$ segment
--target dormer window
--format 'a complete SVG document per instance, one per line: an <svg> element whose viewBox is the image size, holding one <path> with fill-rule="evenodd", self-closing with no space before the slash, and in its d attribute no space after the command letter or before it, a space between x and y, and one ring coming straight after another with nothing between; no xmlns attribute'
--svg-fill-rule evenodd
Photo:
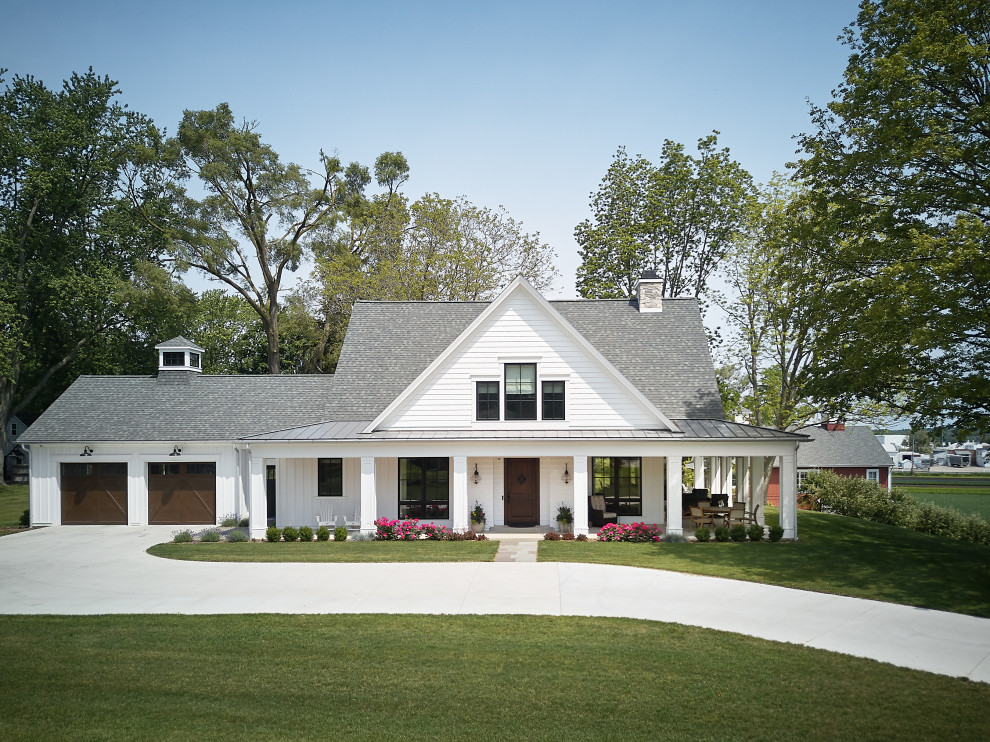
<svg viewBox="0 0 990 742"><path fill-rule="evenodd" d="M185 366L185 353L181 352L163 352L162 357L162 365L168 367L181 367Z"/></svg>

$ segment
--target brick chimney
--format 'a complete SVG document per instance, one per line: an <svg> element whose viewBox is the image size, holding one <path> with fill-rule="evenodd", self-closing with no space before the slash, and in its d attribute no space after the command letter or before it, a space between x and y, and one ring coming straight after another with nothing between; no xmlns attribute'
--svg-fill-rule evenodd
<svg viewBox="0 0 990 742"><path fill-rule="evenodd" d="M845 431L845 424L842 422L837 422L833 423L829 422L825 422L820 426L824 429L828 431Z"/></svg>
<svg viewBox="0 0 990 742"><path fill-rule="evenodd" d="M653 270L644 270L634 286L640 313L652 312L663 312L662 301L663 297L662 290L662 281Z"/></svg>

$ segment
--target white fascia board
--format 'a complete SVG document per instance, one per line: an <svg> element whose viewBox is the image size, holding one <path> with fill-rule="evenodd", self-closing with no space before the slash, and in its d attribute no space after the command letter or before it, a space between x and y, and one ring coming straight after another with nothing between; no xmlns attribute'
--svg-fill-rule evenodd
<svg viewBox="0 0 990 742"><path fill-rule="evenodd" d="M362 432L372 433L407 400L420 389L439 367L463 345L489 317L517 291L522 291L532 298L556 324L611 376L651 413L669 430L679 432L679 428L616 369L593 345L555 310L552 305L520 274L512 282L392 403Z"/></svg>

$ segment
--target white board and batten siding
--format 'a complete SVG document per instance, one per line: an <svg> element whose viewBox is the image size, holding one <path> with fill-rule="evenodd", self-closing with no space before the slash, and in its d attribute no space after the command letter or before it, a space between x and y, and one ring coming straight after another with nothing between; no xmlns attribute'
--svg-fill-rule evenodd
<svg viewBox="0 0 990 742"><path fill-rule="evenodd" d="M379 427L387 429L468 429L601 428L621 429L657 427L657 416L622 384L584 347L580 345L540 306L522 293L507 300L441 365ZM537 368L538 412L541 407L541 381L562 380L566 383L566 420L505 421L503 408L500 421L475 421L475 383L484 380L499 381L504 406L504 367L505 363L535 363Z"/></svg>

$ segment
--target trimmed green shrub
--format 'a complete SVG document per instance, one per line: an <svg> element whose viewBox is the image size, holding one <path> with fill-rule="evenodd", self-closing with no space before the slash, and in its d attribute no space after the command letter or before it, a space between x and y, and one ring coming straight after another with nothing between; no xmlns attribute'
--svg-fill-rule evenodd
<svg viewBox="0 0 990 742"><path fill-rule="evenodd" d="M299 538L299 530L292 526L287 526L282 529L282 536L284 541L289 542L296 542Z"/></svg>
<svg viewBox="0 0 990 742"><path fill-rule="evenodd" d="M29 509L25 509L19 518L19 527L26 528L30 526L30 518Z"/></svg>
<svg viewBox="0 0 990 742"><path fill-rule="evenodd" d="M323 525L318 528L316 533L316 537L318 541L328 541L330 537L330 531L327 526Z"/></svg>
<svg viewBox="0 0 990 742"><path fill-rule="evenodd" d="M249 527L250 522L249 517L245 517L240 519L237 523L238 527Z"/></svg>
<svg viewBox="0 0 990 742"><path fill-rule="evenodd" d="M747 530L745 525L741 524L735 524L730 527L729 531L731 540L737 543L744 542L747 537Z"/></svg>
<svg viewBox="0 0 990 742"><path fill-rule="evenodd" d="M762 540L764 536L764 528L758 524L752 524L747 530L747 535L751 541L758 542Z"/></svg>
<svg viewBox="0 0 990 742"><path fill-rule="evenodd" d="M221 522L221 527L235 527L237 524L237 518L232 514L224 517Z"/></svg>
<svg viewBox="0 0 990 742"><path fill-rule="evenodd" d="M333 534L335 542L342 542L348 540L348 535L346 527L342 526L337 526L334 530L334 534Z"/></svg>
<svg viewBox="0 0 990 742"><path fill-rule="evenodd" d="M783 536L784 530L782 526L776 525L770 527L769 532L769 540L772 542L779 542Z"/></svg>
<svg viewBox="0 0 990 742"><path fill-rule="evenodd" d="M228 542L246 542L250 540L248 534L243 531L239 530L234 530L227 533L226 538Z"/></svg>
<svg viewBox="0 0 990 742"><path fill-rule="evenodd" d="M189 543L193 541L192 533L188 530L184 530L176 533L173 536L173 543Z"/></svg>
<svg viewBox="0 0 990 742"><path fill-rule="evenodd" d="M724 526L716 526L714 533L716 542L728 542L730 539L730 533L728 528Z"/></svg>
<svg viewBox="0 0 990 742"><path fill-rule="evenodd" d="M696 539L700 542L708 542L711 537L711 532L709 528L704 526L700 526L702 527L697 528L695 532Z"/></svg>
<svg viewBox="0 0 990 742"><path fill-rule="evenodd" d="M211 529L203 532L200 536L200 541L203 542L215 543L220 541L220 533L215 529Z"/></svg>
<svg viewBox="0 0 990 742"><path fill-rule="evenodd" d="M311 542L313 539L313 529L308 526L303 526L298 529L299 536L299 540L305 542Z"/></svg>
<svg viewBox="0 0 990 742"><path fill-rule="evenodd" d="M277 542L281 540L282 534L281 530L274 526L269 526L266 531L266 540L270 542Z"/></svg>

